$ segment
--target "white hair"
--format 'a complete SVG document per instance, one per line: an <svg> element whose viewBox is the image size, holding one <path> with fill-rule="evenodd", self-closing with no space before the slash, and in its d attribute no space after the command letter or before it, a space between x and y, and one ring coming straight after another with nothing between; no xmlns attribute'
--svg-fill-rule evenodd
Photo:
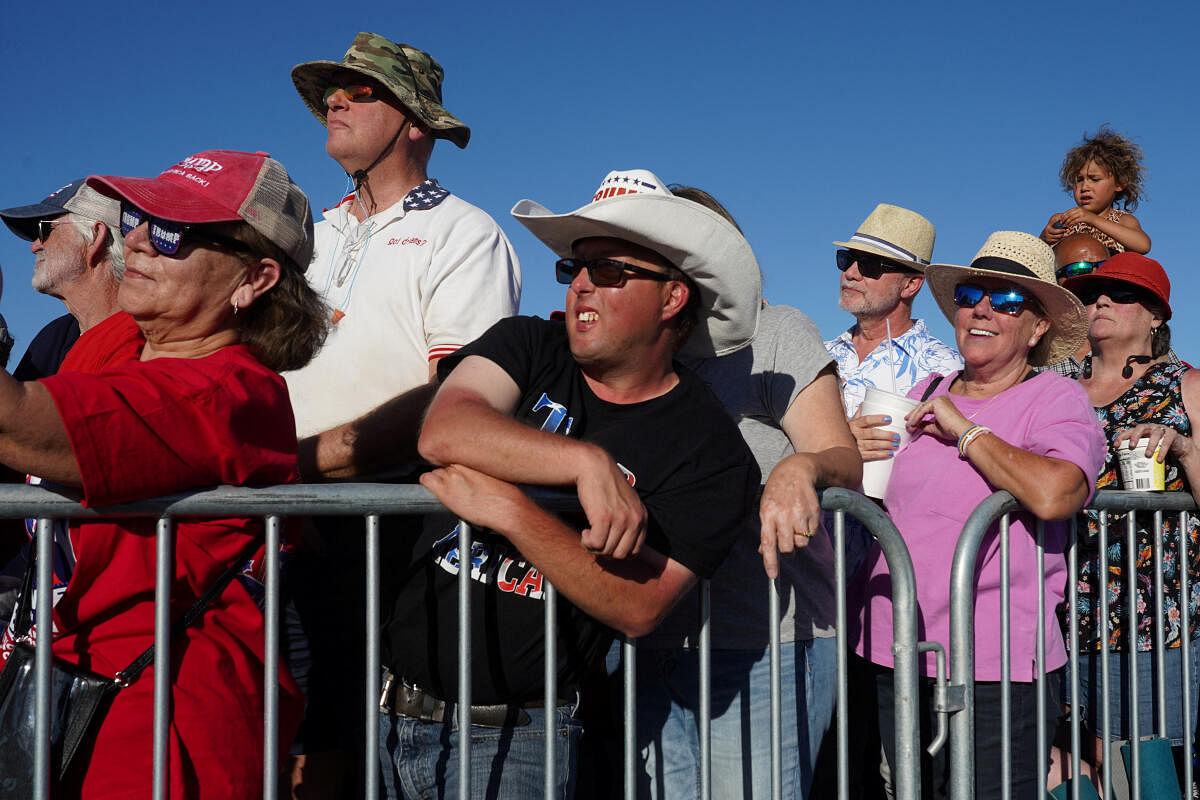
<svg viewBox="0 0 1200 800"><path fill-rule="evenodd" d="M108 258L113 275L119 282L123 277L125 267L123 253L124 242L119 228L115 229L106 222L92 218L77 212L69 212L68 216L72 225L87 241L90 245L94 242L93 227L96 222L104 222L107 233L105 243ZM92 188L86 185L81 187L76 194L77 198L88 200L103 201L107 199Z"/></svg>

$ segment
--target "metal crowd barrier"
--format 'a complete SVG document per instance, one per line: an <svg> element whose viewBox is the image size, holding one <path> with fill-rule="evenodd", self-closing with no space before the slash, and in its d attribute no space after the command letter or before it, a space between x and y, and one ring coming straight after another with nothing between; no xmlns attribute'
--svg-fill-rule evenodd
<svg viewBox="0 0 1200 800"><path fill-rule="evenodd" d="M165 797L170 698L170 591L173 574L174 519L219 516L262 517L265 523L266 542L263 797L273 799L278 794L278 749L279 553L281 517L297 516L364 516L366 568L366 637L362 676L365 684L365 797L374 799L379 793L378 700L380 688L379 525L380 515L421 514L445 510L427 490L417 485L378 484L282 485L268 488L221 487L98 509L83 508L75 499L41 487L0 485L0 517L38 518L37 627L41 631L51 630L52 519L157 518L153 760L153 798ZM858 518L878 540L892 573L895 658L897 764L892 765L897 799L916 800L920 790L917 702L916 588L911 560L898 531L874 503L856 492L830 488L822 494L822 507L834 513L837 638L837 759L839 798L848 798L847 665L844 528L845 514ZM49 798L50 646L50 637L40 637L36 651L37 729L35 800ZM773 798L781 798L781 741L779 596L774 582L767 582L770 600L771 725ZM625 733L623 747L625 798L637 797L637 764L635 682L637 649L633 641L623 642ZM701 787L705 800L711 795L708 590L707 581L701 583ZM470 526L462 524L459 545L459 664L470 664ZM546 708L556 704L555 593L547 582L545 617L547 649L545 662ZM471 798L470 737L459 737L459 798ZM468 729L471 704L469 671L460 669L459 729ZM575 497L536 491L533 497L550 510L578 509ZM546 735L545 790L548 797L556 782L552 735ZM547 728L554 724L554 714L547 714Z"/></svg>
<svg viewBox="0 0 1200 800"><path fill-rule="evenodd" d="M999 520L1002 585L1001 649L1002 669L1001 739L1002 797L1010 798L1009 732L1011 723L1010 690L1011 629L1009 615L1009 514L1022 508L1009 492L1000 491L983 501L968 518L956 548L950 586L951 610L951 688L963 695L961 713L950 713L951 798L963 800L974 797L974 569L980 546L991 525ZM1183 785L1193 786L1192 749L1196 721L1192 717L1190 650L1198 644L1189 637L1189 588L1187 527L1189 513L1197 511L1192 496L1185 492L1137 492L1106 490L1097 492L1088 508L1100 512L1099 550L1101 555L1100 570L1093 580L1107 580L1108 512L1128 512L1125 528L1125 576L1135 575L1137 515L1154 514L1153 531L1161 531L1163 513L1178 513L1180 589L1182 698L1166 698L1164 622L1161 618L1163 596L1161 535L1154 536L1153 559L1155 568L1154 607L1139 613L1133 580L1126 579L1128 650L1136 653L1138 622L1152 616L1156 662L1155 687L1160 700L1154 733L1167 735L1167 700L1180 702L1184 732ZM1078 632L1077 529L1073 520L1067 553L1068 662L1066 679L1070 689L1070 776L1080 776L1082 750L1079 699L1079 654L1073 646ZM1114 787L1114 766L1109 748L1113 722L1107 700L1102 706L1100 737L1103 750L1102 797L1142 799L1141 733L1138 729L1138 680L1136 667L1129 672L1130 760L1128 782ZM1045 644L1048 636L1064 636L1063 630L1044 630L1045 584L1038 584L1037 682L1045 680ZM1038 690L1036 708L1038 723L1038 775L1047 775L1044 694ZM1110 640L1107 589L1100 592L1100 608L1092 611L1099 622L1102 641ZM1036 527L1037 565L1042 571L1044 554L1044 523L1039 520ZM1101 659L1100 698L1108 698L1110 681L1107 659ZM1078 779L1071 781L1069 798L1080 800L1082 786Z"/></svg>

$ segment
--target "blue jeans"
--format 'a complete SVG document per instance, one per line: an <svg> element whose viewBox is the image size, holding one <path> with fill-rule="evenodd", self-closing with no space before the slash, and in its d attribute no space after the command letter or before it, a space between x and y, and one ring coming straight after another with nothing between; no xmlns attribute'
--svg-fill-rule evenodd
<svg viewBox="0 0 1200 800"><path fill-rule="evenodd" d="M1181 648L1167 648L1165 656L1165 683L1163 695L1158 690L1155 671L1158 655L1150 651L1139 652L1136 660L1139 686L1138 720L1140 737L1162 732L1156 730L1159 706L1165 706L1167 726L1165 736L1175 746L1184 745L1182 661ZM1131 659L1129 652L1109 652L1110 684L1107 695L1113 729L1108 732L1112 738L1127 739L1131 737L1132 698L1127 673ZM1104 693L1101 685L1103 653L1086 653L1079 656L1080 712L1098 738L1102 735ZM1200 700L1200 642L1192 641L1189 649L1191 716L1193 731L1197 721L1197 705ZM1069 703L1069 684L1064 680L1064 696Z"/></svg>
<svg viewBox="0 0 1200 800"><path fill-rule="evenodd" d="M700 778L698 686L699 682L699 652L692 649L660 650L638 648L637 738L644 772L638 794L663 800L698 797ZM771 797L770 650L712 650L712 654L711 702L712 790L713 798L764 798ZM813 767L835 703L836 639L818 638L781 645L782 753L782 791L785 798L805 798L812 781Z"/></svg>
<svg viewBox="0 0 1200 800"><path fill-rule="evenodd" d="M400 716L380 714L380 756L382 771L382 786L391 800L414 800L428 798L457 798L459 782L458 755L459 728L456 719L440 723L428 723ZM526 709L532 721L527 726L498 728L471 726L471 797L495 800L543 796L545 767L545 708ZM553 797L567 799L574 795L577 755L582 725L575 717L576 703L556 708L555 753L557 787Z"/></svg>

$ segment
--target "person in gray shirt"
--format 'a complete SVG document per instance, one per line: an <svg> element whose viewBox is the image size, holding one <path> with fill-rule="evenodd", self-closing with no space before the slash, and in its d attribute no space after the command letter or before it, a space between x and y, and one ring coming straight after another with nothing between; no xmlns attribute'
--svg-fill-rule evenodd
<svg viewBox="0 0 1200 800"><path fill-rule="evenodd" d="M829 486L857 487L861 477L861 461L842 410L836 367L812 321L792 307L766 305L762 310L753 345L722 357L683 361L707 383L736 421L766 480L759 509L760 537L740 539L711 580L712 690L712 793L714 797L769 797L771 788L768 577L778 575L781 600L783 797L807 797L819 746L831 717L835 696L836 656L833 554L830 537L822 529L817 488ZM697 645L698 594L695 590L685 597L657 631L639 640L638 743L652 797L697 797L699 665ZM671 187L675 194L701 203L733 220L709 194L689 187Z"/></svg>

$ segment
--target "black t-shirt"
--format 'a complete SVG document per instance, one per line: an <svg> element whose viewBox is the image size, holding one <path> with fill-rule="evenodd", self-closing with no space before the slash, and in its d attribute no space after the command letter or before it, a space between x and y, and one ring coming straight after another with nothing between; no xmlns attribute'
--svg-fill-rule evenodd
<svg viewBox="0 0 1200 800"><path fill-rule="evenodd" d="M647 545L682 564L701 577L710 577L739 535L747 535L748 510L760 482L759 469L730 416L696 375L676 364L680 383L661 397L629 405L610 404L594 396L570 353L563 323L517 316L499 322L475 342L442 359L438 371L442 379L467 355L484 356L505 370L522 391L516 417L533 426L601 445L621 466L649 512ZM503 536L473 528L472 589L473 703L485 704L539 700L543 692L543 577ZM457 697L458 548L455 521L447 515L432 515L413 549L412 563L384 629L384 660L395 674L450 701ZM614 634L558 594L559 691L577 683L586 670L601 662ZM584 527L581 516L569 521L578 529Z"/></svg>
<svg viewBox="0 0 1200 800"><path fill-rule="evenodd" d="M21 381L31 381L56 374L65 356L80 335L79 322L70 314L66 314L51 321L36 334L12 375L15 379Z"/></svg>

